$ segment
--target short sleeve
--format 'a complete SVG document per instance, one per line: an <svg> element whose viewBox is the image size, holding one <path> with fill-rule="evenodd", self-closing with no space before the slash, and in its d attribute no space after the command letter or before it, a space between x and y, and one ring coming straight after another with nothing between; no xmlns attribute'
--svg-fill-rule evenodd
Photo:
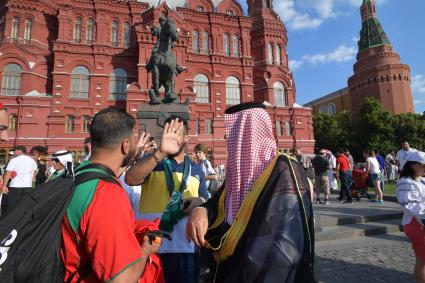
<svg viewBox="0 0 425 283"><path fill-rule="evenodd" d="M96 190L95 196L83 216L80 223L80 227L83 237L86 250L90 258L94 272L103 283L111 280L131 266L135 264L141 259L142 253L140 245L134 234L135 220L128 198L124 190L117 185L105 182L100 180Z"/></svg>
<svg viewBox="0 0 425 283"><path fill-rule="evenodd" d="M34 171L38 169L37 163L32 159L31 158L33 166L33 171Z"/></svg>
<svg viewBox="0 0 425 283"><path fill-rule="evenodd" d="M15 159L11 159L8 164L6 168L6 171L13 171L17 168L16 167L15 165L16 161Z"/></svg>
<svg viewBox="0 0 425 283"><path fill-rule="evenodd" d="M215 175L216 173L216 172L209 161L207 161L208 163L208 167L206 168L207 170L206 175Z"/></svg>

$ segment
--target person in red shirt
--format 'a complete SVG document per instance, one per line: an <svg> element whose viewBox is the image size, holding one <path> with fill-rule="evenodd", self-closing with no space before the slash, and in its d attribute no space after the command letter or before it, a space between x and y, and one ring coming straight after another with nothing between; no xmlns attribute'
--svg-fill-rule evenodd
<svg viewBox="0 0 425 283"><path fill-rule="evenodd" d="M61 255L65 268L65 282L80 282L84 283L111 282L117 283L156 282L162 281L157 278L146 280L146 273L151 274L152 256L159 248L159 244L156 240L150 243L147 236L142 237L140 244L135 234L137 228L131 205L123 188L116 184L101 180L92 180L77 186L68 206L62 225L62 242ZM127 113L116 108L108 108L100 111L94 116L90 126L90 133L92 148L91 160L79 166L86 166L89 162L102 166L102 171L116 178L122 167L126 167L133 159L135 151L133 140L134 119ZM157 266L161 266L158 259Z"/></svg>
<svg viewBox="0 0 425 283"><path fill-rule="evenodd" d="M338 200L342 202L345 195L346 201L343 203L352 203L352 196L350 188L350 177L349 173L350 167L350 161L347 157L343 152L345 152L341 149L340 148L337 152L337 162L336 160L337 165L336 169L338 173L341 184L341 188L340 193Z"/></svg>

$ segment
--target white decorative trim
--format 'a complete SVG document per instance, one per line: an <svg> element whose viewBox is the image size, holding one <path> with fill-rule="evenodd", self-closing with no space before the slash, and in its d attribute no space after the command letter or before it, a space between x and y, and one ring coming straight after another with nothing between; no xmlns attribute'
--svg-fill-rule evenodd
<svg viewBox="0 0 425 283"><path fill-rule="evenodd" d="M31 69L33 69L33 67L37 64L35 62L31 62L29 61L28 63Z"/></svg>

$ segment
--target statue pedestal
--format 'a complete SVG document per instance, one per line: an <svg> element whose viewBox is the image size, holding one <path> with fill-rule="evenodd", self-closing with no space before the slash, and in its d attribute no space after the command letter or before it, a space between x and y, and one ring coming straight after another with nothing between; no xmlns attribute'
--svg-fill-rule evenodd
<svg viewBox="0 0 425 283"><path fill-rule="evenodd" d="M190 117L188 104L157 104L159 105L144 104L140 108L137 114L138 123L139 127L139 137L143 131L149 133L154 137L156 142L159 143L162 136L164 124L166 119L173 115L181 118L189 122Z"/></svg>

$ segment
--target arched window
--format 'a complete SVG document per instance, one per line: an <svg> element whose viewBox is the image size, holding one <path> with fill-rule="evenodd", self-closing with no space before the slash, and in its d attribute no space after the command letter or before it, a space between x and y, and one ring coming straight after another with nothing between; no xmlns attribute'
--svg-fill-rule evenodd
<svg viewBox="0 0 425 283"><path fill-rule="evenodd" d="M130 39L131 33L130 24L126 22L124 25L123 42L123 47L125 48L129 48L130 46Z"/></svg>
<svg viewBox="0 0 425 283"><path fill-rule="evenodd" d="M268 46L268 64L274 64L274 61L273 48L272 44L269 43Z"/></svg>
<svg viewBox="0 0 425 283"><path fill-rule="evenodd" d="M239 57L239 39L238 35L233 35L233 56L235 57Z"/></svg>
<svg viewBox="0 0 425 283"><path fill-rule="evenodd" d="M6 95L17 96L21 94L21 88L22 68L18 64L12 63L6 66L3 73L2 87L1 92L2 95Z"/></svg>
<svg viewBox="0 0 425 283"><path fill-rule="evenodd" d="M95 22L94 20L90 18L88 21L87 26L87 44L92 45L94 41L94 34Z"/></svg>
<svg viewBox="0 0 425 283"><path fill-rule="evenodd" d="M193 31L192 43L193 53L198 54L199 54L199 32L195 30L196 31Z"/></svg>
<svg viewBox="0 0 425 283"><path fill-rule="evenodd" d="M203 34L203 53L205 54L209 54L209 33L206 31L204 31Z"/></svg>
<svg viewBox="0 0 425 283"><path fill-rule="evenodd" d="M111 38L111 46L114 47L118 47L118 23L117 21L113 21L112 23Z"/></svg>
<svg viewBox="0 0 425 283"><path fill-rule="evenodd" d="M319 109L319 112L323 113L327 113L327 109L326 105L322 105Z"/></svg>
<svg viewBox="0 0 425 283"><path fill-rule="evenodd" d="M210 102L209 95L209 83L208 79L205 75L201 74L199 74L195 76L194 81L194 91L196 94L195 102L200 103L208 103Z"/></svg>
<svg viewBox="0 0 425 283"><path fill-rule="evenodd" d="M19 34L19 29L20 21L19 17L14 17L12 23L11 36L11 40L12 42L16 42L18 38Z"/></svg>
<svg viewBox="0 0 425 283"><path fill-rule="evenodd" d="M275 82L273 86L274 92L274 96L275 106L279 107L283 107L286 106L286 97L284 85L280 82L279 81Z"/></svg>
<svg viewBox="0 0 425 283"><path fill-rule="evenodd" d="M73 69L71 77L71 98L88 98L89 96L90 75L89 71L86 67L82 66L78 66Z"/></svg>
<svg viewBox="0 0 425 283"><path fill-rule="evenodd" d="M124 100L126 99L127 79L127 75L126 73L123 69L117 68L112 71L110 78L110 98L116 100Z"/></svg>
<svg viewBox="0 0 425 283"><path fill-rule="evenodd" d="M280 45L276 45L276 64L278 65L282 65L281 47Z"/></svg>
<svg viewBox="0 0 425 283"><path fill-rule="evenodd" d="M240 84L239 80L235 77L231 76L226 79L226 104L228 105L232 105L239 104L240 102Z"/></svg>
<svg viewBox="0 0 425 283"><path fill-rule="evenodd" d="M25 24L24 41L25 44L29 44L31 40L32 28L33 23L32 19L26 19Z"/></svg>
<svg viewBox="0 0 425 283"><path fill-rule="evenodd" d="M226 56L230 56L230 48L229 39L229 35L230 34L226 33L224 35L223 41L224 39L224 55Z"/></svg>
<svg viewBox="0 0 425 283"><path fill-rule="evenodd" d="M78 17L75 22L74 31L74 43L79 44L81 43L81 36L82 18L80 17Z"/></svg>

